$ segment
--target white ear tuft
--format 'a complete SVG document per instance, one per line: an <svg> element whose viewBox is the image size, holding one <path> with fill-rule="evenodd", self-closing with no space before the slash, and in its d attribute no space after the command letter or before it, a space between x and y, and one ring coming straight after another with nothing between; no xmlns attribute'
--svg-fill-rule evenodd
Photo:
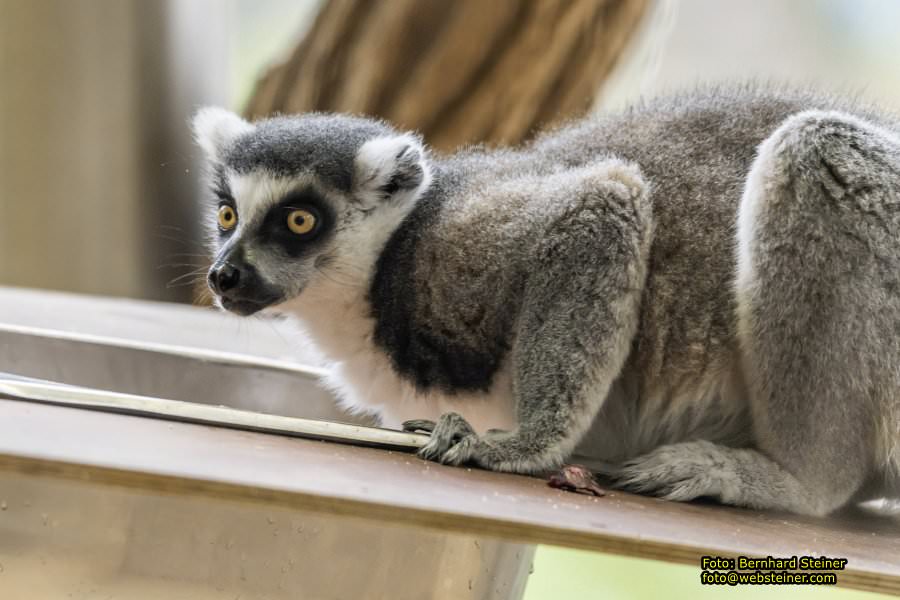
<svg viewBox="0 0 900 600"><path fill-rule="evenodd" d="M222 108L210 106L199 109L193 118L192 123L195 139L210 160L217 161L221 160L224 148L239 135L253 130L253 125L234 113Z"/></svg>
<svg viewBox="0 0 900 600"><path fill-rule="evenodd" d="M355 159L354 190L357 197L368 205L373 205L390 197L397 193L413 191L427 185L430 180L430 175L425 150L420 140L413 135L407 134L375 138L366 142L359 150Z"/></svg>

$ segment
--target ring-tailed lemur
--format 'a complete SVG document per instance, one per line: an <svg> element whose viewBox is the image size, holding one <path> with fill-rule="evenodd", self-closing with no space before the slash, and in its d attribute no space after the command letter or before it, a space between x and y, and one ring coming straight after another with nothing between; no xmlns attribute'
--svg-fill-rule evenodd
<svg viewBox="0 0 900 600"><path fill-rule="evenodd" d="M385 425L434 430L422 456L450 464L472 463L500 471L537 472L557 466L575 450L604 463L607 474L622 488L683 500L709 495L729 504L823 514L851 502L900 490L900 121L852 102L804 92L747 87L702 89L571 123L519 149L470 149L448 156L431 156L419 138L372 119L321 113L248 122L222 109L204 108L194 118L195 133L211 164L215 261L208 278L221 306L243 316L271 306L298 317L332 365L328 381L348 407L377 413Z"/></svg>

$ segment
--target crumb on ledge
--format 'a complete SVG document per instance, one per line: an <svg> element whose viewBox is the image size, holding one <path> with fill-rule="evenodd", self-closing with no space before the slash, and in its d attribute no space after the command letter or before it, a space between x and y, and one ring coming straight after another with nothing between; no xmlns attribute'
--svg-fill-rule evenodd
<svg viewBox="0 0 900 600"><path fill-rule="evenodd" d="M548 480L548 485L551 487L577 493L587 494L599 497L605 496L606 492L598 483L591 471L587 468L581 465L565 465L557 472L551 475Z"/></svg>

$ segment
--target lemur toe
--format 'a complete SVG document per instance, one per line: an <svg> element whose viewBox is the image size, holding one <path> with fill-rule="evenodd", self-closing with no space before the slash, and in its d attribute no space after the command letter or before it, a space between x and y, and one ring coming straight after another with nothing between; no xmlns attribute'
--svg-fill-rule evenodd
<svg viewBox="0 0 900 600"><path fill-rule="evenodd" d="M662 447L649 453L623 463L606 474L615 488L636 493L656 496L675 501L688 501L704 496L719 496L722 485L720 469L710 455L708 446L713 446L707 442L691 442Z"/></svg>
<svg viewBox="0 0 900 600"><path fill-rule="evenodd" d="M479 441L477 436L473 434L463 438L444 453L440 460L444 464L458 466L469 462L474 458Z"/></svg>
<svg viewBox="0 0 900 600"><path fill-rule="evenodd" d="M419 419L417 420L407 420L402 423L402 430L408 432L421 432L430 433L434 430L436 423L430 420Z"/></svg>
<svg viewBox="0 0 900 600"><path fill-rule="evenodd" d="M448 464L460 464L466 460L457 455L461 455L461 451L447 457L448 453L456 446L465 440L471 438L477 441L477 436L474 430L464 418L456 413L447 413L442 415L432 429L430 441L417 453L423 458Z"/></svg>

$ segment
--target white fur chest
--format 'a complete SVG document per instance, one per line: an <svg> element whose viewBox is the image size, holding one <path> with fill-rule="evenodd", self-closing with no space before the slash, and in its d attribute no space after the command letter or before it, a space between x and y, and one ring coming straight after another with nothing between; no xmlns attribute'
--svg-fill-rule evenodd
<svg viewBox="0 0 900 600"><path fill-rule="evenodd" d="M297 298L281 306L282 310L297 317L327 361L325 384L335 393L343 407L351 411L378 415L384 427L398 428L406 419L436 419L445 412L458 412L480 433L491 428L512 429L516 423L510 370L507 360L495 375L489 391L449 393L439 390L420 391L396 372L387 354L375 345L373 338L375 322L370 313L363 289L334 282L319 282Z"/></svg>

